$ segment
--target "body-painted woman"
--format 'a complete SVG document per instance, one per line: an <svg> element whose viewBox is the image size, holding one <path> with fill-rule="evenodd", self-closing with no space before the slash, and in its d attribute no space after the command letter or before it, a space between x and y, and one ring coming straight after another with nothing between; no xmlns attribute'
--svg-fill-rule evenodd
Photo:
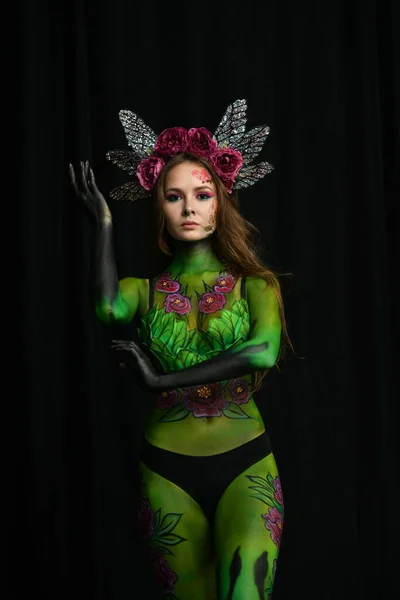
<svg viewBox="0 0 400 600"><path fill-rule="evenodd" d="M271 599L283 525L283 498L279 475L264 424L253 396L264 372L276 364L288 339L278 278L260 262L251 246L251 228L238 211L234 190L251 185L272 169L267 163L252 164L269 132L266 126L245 132L246 101L240 100L230 105L214 136L205 129L169 128L157 137L133 112L121 111L120 117L132 151L112 151L107 157L132 173L136 170L137 180L114 190L112 197L136 199L152 195L159 224L159 247L172 258L167 269L152 279L118 278L113 251L111 214L88 163L81 165L81 188L77 184L73 167L70 174L76 191L85 201L96 220L95 260L97 315L106 323L137 321L140 342L114 340L116 350L123 350L147 388L154 392L154 404L145 432L140 460L142 500L138 522L161 588L169 600L267 600Z"/></svg>

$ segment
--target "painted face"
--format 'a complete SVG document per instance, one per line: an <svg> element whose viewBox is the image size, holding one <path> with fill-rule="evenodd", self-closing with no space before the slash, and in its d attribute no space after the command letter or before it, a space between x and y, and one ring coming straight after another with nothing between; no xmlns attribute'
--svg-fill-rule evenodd
<svg viewBox="0 0 400 600"><path fill-rule="evenodd" d="M165 184L163 208L168 232L175 239L183 241L199 241L211 235L215 229L215 218L217 206L217 198L215 185L211 179L210 173L199 164L188 161L180 164L171 169L166 177Z"/></svg>

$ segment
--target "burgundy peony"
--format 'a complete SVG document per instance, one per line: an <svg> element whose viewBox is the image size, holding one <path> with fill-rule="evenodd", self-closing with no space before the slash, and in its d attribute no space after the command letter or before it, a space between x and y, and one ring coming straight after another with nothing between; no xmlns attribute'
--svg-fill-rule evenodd
<svg viewBox="0 0 400 600"><path fill-rule="evenodd" d="M162 169L165 165L165 161L159 157L151 156L147 158L142 160L139 164L136 171L137 176L142 187L147 190L151 190L154 186Z"/></svg>
<svg viewBox="0 0 400 600"><path fill-rule="evenodd" d="M283 526L283 521L282 516L276 507L271 507L268 512L262 515L264 522L265 527L270 531L271 538L278 548L280 547L281 538L282 534Z"/></svg>
<svg viewBox="0 0 400 600"><path fill-rule="evenodd" d="M166 559L160 552L153 548L150 551L150 559L152 563L154 570L156 579L162 590L166 594L174 594L174 584L177 580L177 574L171 570Z"/></svg>
<svg viewBox="0 0 400 600"><path fill-rule="evenodd" d="M155 153L163 157L170 157L181 152L186 151L188 143L188 130L182 127L172 127L164 130L157 138L154 148Z"/></svg>
<svg viewBox="0 0 400 600"><path fill-rule="evenodd" d="M194 417L212 417L221 415L221 411L228 407L228 401L224 395L224 390L221 384L217 383L207 384L186 388L182 398L183 404L185 405L186 409L192 412Z"/></svg>
<svg viewBox="0 0 400 600"><path fill-rule="evenodd" d="M166 293L173 293L178 292L181 286L179 282L171 279L170 273L165 273L158 279L155 285L155 290Z"/></svg>
<svg viewBox="0 0 400 600"><path fill-rule="evenodd" d="M177 404L179 400L179 396L177 390L171 390L169 391L165 391L157 396L156 407L157 409L162 410L168 409Z"/></svg>
<svg viewBox="0 0 400 600"><path fill-rule="evenodd" d="M203 294L198 304L199 308L199 311L205 314L210 314L215 312L223 308L226 302L226 297L221 293L216 292L207 293Z"/></svg>
<svg viewBox="0 0 400 600"><path fill-rule="evenodd" d="M231 397L233 403L240 404L247 403L249 399L249 387L246 381L240 378L238 379L230 380L228 386Z"/></svg>
<svg viewBox="0 0 400 600"><path fill-rule="evenodd" d="M236 282L236 280L232 275L228 274L228 275L218 277L218 278L215 285L213 289L217 292L226 293L231 292Z"/></svg>
<svg viewBox="0 0 400 600"><path fill-rule="evenodd" d="M228 191L231 192L234 181L243 164L243 159L240 152L229 148L218 148L209 156L209 160L217 173L223 181Z"/></svg>
<svg viewBox="0 0 400 600"><path fill-rule="evenodd" d="M181 294L176 293L172 293L167 296L164 302L165 312L169 313L173 312L181 315L186 314L190 312L191 308L190 300L186 297Z"/></svg>
<svg viewBox="0 0 400 600"><path fill-rule="evenodd" d="M139 527L139 531L142 539L147 540L151 538L154 530L154 514L151 509L149 501L147 498L143 498L140 507L138 515Z"/></svg>
<svg viewBox="0 0 400 600"><path fill-rule="evenodd" d="M197 128L193 128L189 129L188 134L188 144L187 151L192 153L198 156L206 158L217 149L217 141L213 137L212 133L204 127Z"/></svg>
<svg viewBox="0 0 400 600"><path fill-rule="evenodd" d="M283 494L280 479L278 475L274 480L274 485L275 491L274 495L276 500L283 506Z"/></svg>

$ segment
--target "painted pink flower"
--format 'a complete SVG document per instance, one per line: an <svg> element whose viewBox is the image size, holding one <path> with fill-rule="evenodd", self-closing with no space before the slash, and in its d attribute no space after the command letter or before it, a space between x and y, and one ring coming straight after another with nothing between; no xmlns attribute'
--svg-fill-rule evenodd
<svg viewBox="0 0 400 600"><path fill-rule="evenodd" d="M231 397L233 403L238 404L247 403L249 399L249 387L246 381L242 379L238 378L239 379L234 379L229 381L228 387Z"/></svg>
<svg viewBox="0 0 400 600"><path fill-rule="evenodd" d="M181 294L175 293L170 293L166 298L164 302L165 312L169 313L173 312L181 315L189 313L191 309L191 304L189 299Z"/></svg>
<svg viewBox="0 0 400 600"><path fill-rule="evenodd" d="M155 153L163 157L170 157L181 152L183 152L187 149L188 141L188 131L183 127L172 127L174 128L169 128L160 133L156 141L154 148Z"/></svg>
<svg viewBox="0 0 400 600"><path fill-rule="evenodd" d="M212 292L203 294L198 304L199 311L205 314L210 314L215 312L223 308L226 302L226 298L225 298L224 294L216 292Z"/></svg>
<svg viewBox="0 0 400 600"><path fill-rule="evenodd" d="M179 282L172 279L171 278L169 273L165 273L156 281L155 286L155 290L166 293L173 293L178 292L181 286Z"/></svg>
<svg viewBox="0 0 400 600"><path fill-rule="evenodd" d="M228 274L229 275L219 276L213 289L217 292L226 293L231 292L236 282L236 280L232 275Z"/></svg>
<svg viewBox="0 0 400 600"><path fill-rule="evenodd" d="M138 515L139 527L139 532L141 536L145 541L151 538L154 530L154 514L151 509L149 501L147 498L143 498L140 507Z"/></svg>
<svg viewBox="0 0 400 600"><path fill-rule="evenodd" d="M150 559L152 563L154 570L156 579L162 590L166 594L174 594L174 584L177 580L177 574L173 571L170 568L167 561L163 555L163 554L152 548L150 551Z"/></svg>
<svg viewBox="0 0 400 600"><path fill-rule="evenodd" d="M185 405L186 409L192 412L194 417L212 417L222 415L221 411L228 407L228 401L224 395L224 390L221 384L217 383L212 383L186 388L182 398L183 404Z"/></svg>
<svg viewBox="0 0 400 600"><path fill-rule="evenodd" d="M278 548L280 547L283 526L283 522L282 515L276 507L271 507L268 512L262 515L264 522L265 527L270 531L271 538Z"/></svg>
<svg viewBox="0 0 400 600"><path fill-rule="evenodd" d="M179 395L177 390L171 390L169 391L165 391L157 396L156 404L156 408L160 410L168 409L175 405L179 402Z"/></svg>
<svg viewBox="0 0 400 600"><path fill-rule="evenodd" d="M203 157L207 157L213 152L217 149L217 141L213 139L213 135L210 131L203 127L193 128L189 129L188 134L188 142L187 151L199 156Z"/></svg>
<svg viewBox="0 0 400 600"><path fill-rule="evenodd" d="M274 479L274 480L273 484L275 489L274 495L276 500L283 506L283 496L280 478L279 479L279 476Z"/></svg>
<svg viewBox="0 0 400 600"><path fill-rule="evenodd" d="M151 190L154 186L158 178L161 171L165 164L165 162L161 157L151 156L142 160L137 167L136 173L139 180L140 184L143 188L147 190Z"/></svg>

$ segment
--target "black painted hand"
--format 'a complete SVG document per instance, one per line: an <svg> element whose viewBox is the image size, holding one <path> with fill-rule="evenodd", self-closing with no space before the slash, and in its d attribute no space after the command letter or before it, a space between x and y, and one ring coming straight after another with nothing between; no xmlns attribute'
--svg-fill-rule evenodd
<svg viewBox="0 0 400 600"><path fill-rule="evenodd" d="M137 343L131 340L113 340L112 346L115 350L128 353L130 359L129 364L134 370L138 372L146 388L153 391L158 390L161 375L156 370L149 358Z"/></svg>
<svg viewBox="0 0 400 600"><path fill-rule="evenodd" d="M80 185L78 185L74 168L71 163L69 166L69 172L72 185L74 190L78 197L82 200L85 207L97 224L104 224L112 221L110 209L103 195L99 190L96 184L94 173L88 161L81 161L80 164Z"/></svg>

